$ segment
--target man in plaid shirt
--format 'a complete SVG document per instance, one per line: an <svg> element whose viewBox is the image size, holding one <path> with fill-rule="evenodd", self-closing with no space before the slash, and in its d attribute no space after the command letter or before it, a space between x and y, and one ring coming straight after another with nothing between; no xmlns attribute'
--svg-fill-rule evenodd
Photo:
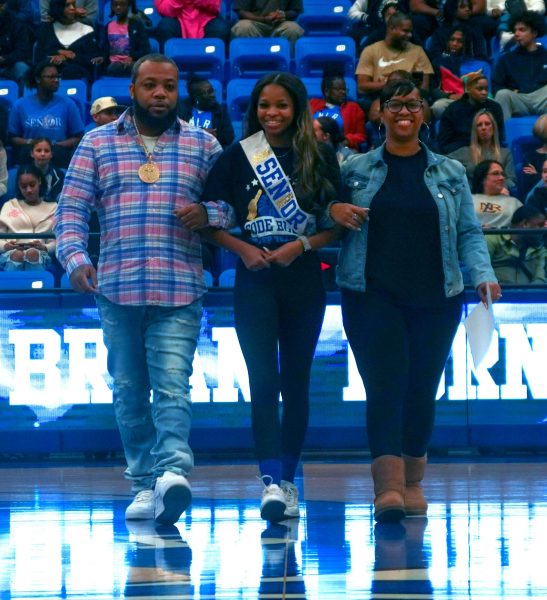
<svg viewBox="0 0 547 600"><path fill-rule="evenodd" d="M88 133L77 148L67 173L55 220L58 258L67 271L75 291L95 294L108 354L108 368L114 382L114 407L128 466L126 473L136 497L126 510L126 519L154 519L161 524L174 524L191 502L191 489L186 477L193 465L193 455L188 443L191 422L190 379L199 330L205 288L198 230L206 226L226 228L231 224L231 210L226 204L198 202L207 175L222 149L214 137L177 119L178 71L174 61L155 53L135 62L130 90L134 104L115 121ZM91 213L97 211L101 233L101 250L97 273L86 251Z"/></svg>

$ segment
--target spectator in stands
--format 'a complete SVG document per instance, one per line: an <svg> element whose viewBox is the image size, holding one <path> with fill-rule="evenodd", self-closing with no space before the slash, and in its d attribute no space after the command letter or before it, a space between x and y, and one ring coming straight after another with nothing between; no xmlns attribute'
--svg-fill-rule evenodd
<svg viewBox="0 0 547 600"><path fill-rule="evenodd" d="M99 0L76 0L76 6L75 11L77 20L93 27L99 19L98 10L99 4ZM50 6L54 0L39 0L40 6L41 18L42 22L50 22L52 18L50 12Z"/></svg>
<svg viewBox="0 0 547 600"><path fill-rule="evenodd" d="M414 35L418 45L424 46L426 41L433 33L437 28L443 17L442 4L442 0L410 0L409 5L413 25Z"/></svg>
<svg viewBox="0 0 547 600"><path fill-rule="evenodd" d="M485 110L480 110L473 118L471 129L471 141L469 146L464 146L449 154L448 156L461 162L466 169L468 180L472 181L475 168L480 163L487 159L498 161L502 166L505 176L506 188L513 189L516 185L516 178L512 154L509 149L500 146L496 121L492 114Z"/></svg>
<svg viewBox="0 0 547 600"><path fill-rule="evenodd" d="M45 187L42 193L43 200L50 202L57 202L64 183L64 171L52 165L53 151L51 140L45 137L40 137L33 140L31 146L31 157L34 165L42 172L45 182Z"/></svg>
<svg viewBox="0 0 547 600"><path fill-rule="evenodd" d="M382 20L380 24L371 29L363 42L361 46L361 51L368 46L385 39L387 30L387 22L392 15L398 12L402 12L401 5L397 2L392 0L382 4L381 15ZM409 41L416 43L415 37L411 37Z"/></svg>
<svg viewBox="0 0 547 600"><path fill-rule="evenodd" d="M302 0L235 0L233 9L238 13L239 19L232 28L232 36L237 37L285 37L290 41L293 49L296 41L304 34L304 30L296 23L297 16L302 13Z"/></svg>
<svg viewBox="0 0 547 600"><path fill-rule="evenodd" d="M7 191L8 176L7 161L7 155L6 151L2 142L0 140L0 197L2 197Z"/></svg>
<svg viewBox="0 0 547 600"><path fill-rule="evenodd" d="M48 57L51 64L58 66L64 79L81 79L92 80L95 66L101 64L103 60L98 44L96 32L91 26L78 21L75 0L50 0L50 12L51 22L42 24L37 32L37 57Z"/></svg>
<svg viewBox="0 0 547 600"><path fill-rule="evenodd" d="M345 137L345 144L354 150L359 151L360 145L366 141L365 124L365 114L357 102L348 101L346 83L342 74L329 68L325 68L321 84L321 88L324 98L310 98L310 106L314 119L325 116L334 119Z"/></svg>
<svg viewBox="0 0 547 600"><path fill-rule="evenodd" d="M523 192L526 194L540 181L542 166L547 156L547 114L542 114L535 122L532 131L533 135L542 142L542 146L531 151L524 158L523 177L522 186Z"/></svg>
<svg viewBox="0 0 547 600"><path fill-rule="evenodd" d="M474 215L471 196L462 165L455 161L431 152L419 142L419 133L423 121L422 102L419 91L411 81L404 80L387 83L380 96L382 118L386 131L386 144L371 152L350 157L341 167L343 182L351 189L351 203L334 203L330 208L331 217L347 230L338 260L337 281L341 289L343 325L366 389L367 405L367 430L372 460L371 468L374 484L374 518L380 522L398 521L405 516L425 516L428 507L421 485L426 466L428 445L433 431L436 392L461 316L464 291L460 260L469 268L480 299L485 303L489 287L494 301L502 295L491 266L483 235Z"/></svg>
<svg viewBox="0 0 547 600"><path fill-rule="evenodd" d="M495 228L506 227L510 225L512 215L522 204L518 199L510 196L506 185L505 176L502 164L495 160L485 160L478 164L474 170L472 185L473 199L476 215L483 228Z"/></svg>
<svg viewBox="0 0 547 600"><path fill-rule="evenodd" d="M15 16L8 8L7 0L0 0L0 79L9 79L21 82L29 68L27 61L29 59L31 49L27 29Z"/></svg>
<svg viewBox="0 0 547 600"><path fill-rule="evenodd" d="M228 44L230 37L230 26L220 14L221 0L154 0L154 5L162 18L154 30L154 36L159 42L162 48L167 40L171 38L200 39L205 38L219 38Z"/></svg>
<svg viewBox="0 0 547 600"><path fill-rule="evenodd" d="M498 103L488 98L488 79L480 72L470 74L464 78L465 92L463 96L449 105L443 113L440 122L438 138L439 147L442 153L447 154L453 152L462 146L469 146L473 119L476 113L482 110L488 110L495 118L501 142L504 138L505 134L502 110Z"/></svg>
<svg viewBox="0 0 547 600"><path fill-rule="evenodd" d="M101 126L116 120L127 107L118 104L115 98L111 97L100 97L93 102L90 109L90 115L97 126Z"/></svg>
<svg viewBox="0 0 547 600"><path fill-rule="evenodd" d="M496 20L497 24L500 47L503 51L514 47L514 38L509 26L511 18L527 10L539 13L543 15L545 13L546 7L544 0L486 0L487 10L487 14Z"/></svg>
<svg viewBox="0 0 547 600"><path fill-rule="evenodd" d="M496 276L501 284L526 285L543 284L547 283L545 268L547 252L544 246L544 233L531 230L543 229L545 225L545 213L532 205L526 205L518 208L512 216L510 226L514 228L529 229L530 233L516 233L485 236L491 260Z"/></svg>
<svg viewBox="0 0 547 600"><path fill-rule="evenodd" d="M231 120L228 114L226 107L217 101L214 89L210 81L190 72L186 82L188 97L179 103L179 117L193 125L204 129L216 137L224 149L234 141L235 136Z"/></svg>
<svg viewBox="0 0 547 600"><path fill-rule="evenodd" d="M203 195L206 200L222 199L233 206L243 237L233 237L226 231L212 232L212 240L238 255L234 300L236 330L248 370L251 398L251 414L256 454L264 488L261 503L262 519L275 522L299 516L298 493L294 481L307 428L309 407L309 386L311 366L324 315L326 300L317 250L334 239L333 223L328 217L328 203L338 198L341 191L338 163L331 147L318 143L315 137L305 86L295 75L277 72L264 76L253 89L246 118L246 139L228 148L211 170ZM279 392L283 396L282 415L280 419Z"/></svg>
<svg viewBox="0 0 547 600"><path fill-rule="evenodd" d="M542 176L540 180L529 193L526 199L526 204L536 207L539 210L547 217L547 158L545 158L540 172Z"/></svg>
<svg viewBox="0 0 547 600"><path fill-rule="evenodd" d="M361 54L356 70L358 87L359 91L367 96L368 106L378 95L385 85L388 74L395 70L405 70L415 75L417 79L421 79L420 89L429 90L429 80L433 72L432 66L423 49L409 41L412 34L412 21L409 16L403 13L396 13L389 18L385 40L376 43L365 48Z"/></svg>
<svg viewBox="0 0 547 600"><path fill-rule="evenodd" d="M335 151L338 163L341 164L350 156L356 153L344 144L345 138L339 126L337 121L329 117L324 116L320 116L314 119L313 123L315 135L317 140L330 145Z"/></svg>
<svg viewBox="0 0 547 600"><path fill-rule="evenodd" d="M9 7L18 19L28 27L28 31L31 32L41 22L40 5L40 0L7 0Z"/></svg>
<svg viewBox="0 0 547 600"><path fill-rule="evenodd" d="M527 11L511 18L510 25L517 46L513 51L504 53L500 55L494 69L492 80L496 100L502 107L504 119L508 119L515 115L543 114L547 113L547 49L537 43L537 37L544 35L545 31L545 23L543 15L531 11Z"/></svg>
<svg viewBox="0 0 547 600"><path fill-rule="evenodd" d="M459 25L465 29L469 43L469 50L472 57L487 60L489 55L489 48L488 44L491 38L496 34L497 26L496 20L490 16L486 14L486 4L485 0L448 0L444 3L443 10L443 20L434 35L438 35L446 40L446 35L449 28L455 25Z"/></svg>
<svg viewBox="0 0 547 600"><path fill-rule="evenodd" d="M440 120L445 109L453 102L460 99L464 92L464 84L461 78L461 65L470 58L468 40L465 29L458 25L450 29L442 52L437 44L429 50L429 56L435 71L435 80L431 90L431 96L433 100L432 110L436 120ZM440 39L436 41L440 43Z"/></svg>
<svg viewBox="0 0 547 600"><path fill-rule="evenodd" d="M141 20L132 15L137 15L136 0L111 0L111 16L115 17L102 29L101 44L103 51L103 68L108 76L129 76L134 62L143 56L150 53L150 44L146 30Z"/></svg>
<svg viewBox="0 0 547 600"><path fill-rule="evenodd" d="M16 175L17 191L16 198L11 199L4 203L0 212L0 232L18 234L25 233L49 233L52 229L55 204L44 201L45 180L41 171L33 165L27 165L19 168ZM23 270L42 270L51 264L51 257L54 253L56 244L54 239L49 240L43 239L5 239L0 241L0 268L6 271Z"/></svg>
<svg viewBox="0 0 547 600"><path fill-rule="evenodd" d="M29 71L27 82L28 87L36 87L36 93L19 98L14 104L9 116L9 123L8 128L11 142L16 152L16 162L22 164L28 160L33 139L39 137L47 137L53 142L54 162L58 167L66 167L84 131L84 125L78 108L75 102L65 96L56 93L59 87L59 74L57 66L50 64L47 59Z"/></svg>

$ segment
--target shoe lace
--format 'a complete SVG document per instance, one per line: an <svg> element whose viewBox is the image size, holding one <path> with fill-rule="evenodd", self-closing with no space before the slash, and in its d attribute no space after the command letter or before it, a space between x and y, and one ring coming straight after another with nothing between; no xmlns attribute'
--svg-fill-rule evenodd
<svg viewBox="0 0 547 600"><path fill-rule="evenodd" d="M295 503L297 500L297 492L295 487L291 485L284 485L283 487L283 491L289 503Z"/></svg>
<svg viewBox="0 0 547 600"><path fill-rule="evenodd" d="M136 503L148 503L153 496L153 491L151 490L140 490L142 491L138 492L134 499L135 504Z"/></svg>
<svg viewBox="0 0 547 600"><path fill-rule="evenodd" d="M273 477L272 477L268 475L260 475L262 476L257 476L257 478L262 484L264 488L265 489L269 488L273 483Z"/></svg>

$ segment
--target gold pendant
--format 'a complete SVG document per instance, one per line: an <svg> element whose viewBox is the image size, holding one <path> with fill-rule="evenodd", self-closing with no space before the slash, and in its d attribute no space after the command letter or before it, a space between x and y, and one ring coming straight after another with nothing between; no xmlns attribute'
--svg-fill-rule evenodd
<svg viewBox="0 0 547 600"><path fill-rule="evenodd" d="M142 182L150 184L158 181L160 177L160 172L159 168L155 163L151 162L146 163L141 165L138 170L138 175Z"/></svg>

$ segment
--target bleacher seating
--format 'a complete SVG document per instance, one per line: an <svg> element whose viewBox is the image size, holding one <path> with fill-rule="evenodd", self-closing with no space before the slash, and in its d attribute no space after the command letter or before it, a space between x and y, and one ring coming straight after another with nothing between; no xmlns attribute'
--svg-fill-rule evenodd
<svg viewBox="0 0 547 600"><path fill-rule="evenodd" d="M354 77L355 65L355 43L353 39L348 37L303 37L298 39L295 45L295 70L297 75L303 77L318 77L322 76L325 65L338 65L345 76Z"/></svg>
<svg viewBox="0 0 547 600"><path fill-rule="evenodd" d="M321 77L303 77L302 80L310 98L322 98L323 96L321 89ZM353 100L354 102L357 98L357 87L355 79L350 77L344 77L347 90L347 94L348 100Z"/></svg>
<svg viewBox="0 0 547 600"><path fill-rule="evenodd" d="M131 82L130 78L120 77L106 77L96 80L91 87L91 102L98 98L105 96L113 96L119 104L127 106L132 104L129 88Z"/></svg>
<svg viewBox="0 0 547 600"><path fill-rule="evenodd" d="M347 35L350 27L350 22L347 16L348 11L352 3L347 0L304 0L304 10L297 20L298 24L304 29L306 36L334 36Z"/></svg>
<svg viewBox="0 0 547 600"><path fill-rule="evenodd" d="M513 146L513 142L518 138L531 135L533 126L538 117L537 116L530 116L514 117L505 121L505 143L507 147L511 149Z"/></svg>
<svg viewBox="0 0 547 600"><path fill-rule="evenodd" d="M19 96L18 84L14 81L8 80L0 80L0 98L12 106Z"/></svg>
<svg viewBox="0 0 547 600"><path fill-rule="evenodd" d="M291 54L289 41L281 36L273 38L236 38L231 41L229 48L231 78L258 78L272 71L288 71L290 67Z"/></svg>
<svg viewBox="0 0 547 600"><path fill-rule="evenodd" d="M233 79L228 82L226 100L229 114L232 121L242 121L248 106L251 93L257 81L253 79Z"/></svg>
<svg viewBox="0 0 547 600"><path fill-rule="evenodd" d="M235 269L231 268L225 270L220 274L218 282L218 286L222 288L233 288L235 283Z"/></svg>
<svg viewBox="0 0 547 600"><path fill-rule="evenodd" d="M165 55L173 59L184 77L189 72L194 72L202 76L224 81L225 77L224 71L225 67L225 46L222 40L213 38L201 39L191 39L171 38L165 44L164 51Z"/></svg>
<svg viewBox="0 0 547 600"><path fill-rule="evenodd" d="M55 288L54 276L51 272L44 270L38 270L34 271L0 271L0 290L31 289Z"/></svg>

